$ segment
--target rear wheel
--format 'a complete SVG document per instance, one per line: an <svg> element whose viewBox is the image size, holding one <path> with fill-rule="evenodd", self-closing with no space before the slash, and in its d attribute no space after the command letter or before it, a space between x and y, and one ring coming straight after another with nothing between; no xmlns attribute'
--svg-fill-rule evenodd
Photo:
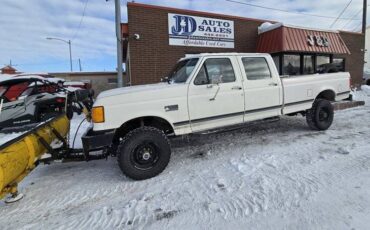
<svg viewBox="0 0 370 230"><path fill-rule="evenodd" d="M166 135L159 129L152 127L142 127L135 129L128 133L118 148L118 163L123 173L127 176L135 180L141 180L151 178L161 173L165 169L169 162L171 153L170 143Z"/></svg>
<svg viewBox="0 0 370 230"><path fill-rule="evenodd" d="M307 110L306 117L307 124L308 124L311 129L318 130L324 130L328 129L331 125L333 121L334 117L334 109L330 101L323 99L316 99L311 109Z"/></svg>

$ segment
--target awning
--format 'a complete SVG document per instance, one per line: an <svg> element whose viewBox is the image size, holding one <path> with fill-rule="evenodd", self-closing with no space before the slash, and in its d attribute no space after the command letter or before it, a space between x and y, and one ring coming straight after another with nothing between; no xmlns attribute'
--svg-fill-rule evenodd
<svg viewBox="0 0 370 230"><path fill-rule="evenodd" d="M264 53L293 52L321 53L334 54L350 54L349 50L337 31L328 31L288 26L281 24L269 25L262 25L259 29L259 35L257 43L257 52Z"/></svg>

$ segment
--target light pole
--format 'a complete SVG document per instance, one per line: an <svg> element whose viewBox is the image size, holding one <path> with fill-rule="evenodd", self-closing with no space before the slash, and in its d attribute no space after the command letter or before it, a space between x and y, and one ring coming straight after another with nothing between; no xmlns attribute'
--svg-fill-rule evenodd
<svg viewBox="0 0 370 230"><path fill-rule="evenodd" d="M45 39L52 40L56 40L61 41L68 44L69 45L69 49L70 63L70 71L73 72L72 58L71 45L71 40L67 40L69 41L63 39L52 37L48 37Z"/></svg>
<svg viewBox="0 0 370 230"><path fill-rule="evenodd" d="M123 75L122 64L123 60L122 55L122 42L121 23L121 17L120 0L115 0L115 17L116 29L117 49L117 82L118 87L122 87L124 86L123 79Z"/></svg>

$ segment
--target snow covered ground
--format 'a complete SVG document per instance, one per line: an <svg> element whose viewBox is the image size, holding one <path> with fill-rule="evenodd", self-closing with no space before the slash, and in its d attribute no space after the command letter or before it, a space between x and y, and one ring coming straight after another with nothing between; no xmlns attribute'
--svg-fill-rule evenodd
<svg viewBox="0 0 370 230"><path fill-rule="evenodd" d="M365 100L366 106L336 112L334 124L328 131L318 132L309 130L303 117L285 117L277 122L258 125L231 132L197 137L186 140L179 139L172 141L173 153L170 163L166 170L157 177L143 181L134 181L123 176L114 158L97 161L73 163L57 163L50 165L40 165L21 183L21 190L26 197L18 203L7 205L0 203L0 229L368 229L370 216L370 88L363 88L364 91L356 93L355 98Z"/></svg>

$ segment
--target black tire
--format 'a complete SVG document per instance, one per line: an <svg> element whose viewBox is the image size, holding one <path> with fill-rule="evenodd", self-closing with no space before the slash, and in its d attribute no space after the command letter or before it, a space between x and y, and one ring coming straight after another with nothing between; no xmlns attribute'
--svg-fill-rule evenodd
<svg viewBox="0 0 370 230"><path fill-rule="evenodd" d="M370 80L367 80L366 83L366 85L370 86Z"/></svg>
<svg viewBox="0 0 370 230"><path fill-rule="evenodd" d="M117 154L118 154L117 158L120 168L125 175L135 180L142 180L151 178L161 173L169 163L171 152L170 142L164 132L156 128L145 126L130 131L124 138L118 148Z"/></svg>
<svg viewBox="0 0 370 230"><path fill-rule="evenodd" d="M330 101L323 99L316 99L313 104L312 108L308 110L307 109L306 118L307 123L311 129L316 130L327 130L331 125L333 121L334 117L334 109Z"/></svg>

